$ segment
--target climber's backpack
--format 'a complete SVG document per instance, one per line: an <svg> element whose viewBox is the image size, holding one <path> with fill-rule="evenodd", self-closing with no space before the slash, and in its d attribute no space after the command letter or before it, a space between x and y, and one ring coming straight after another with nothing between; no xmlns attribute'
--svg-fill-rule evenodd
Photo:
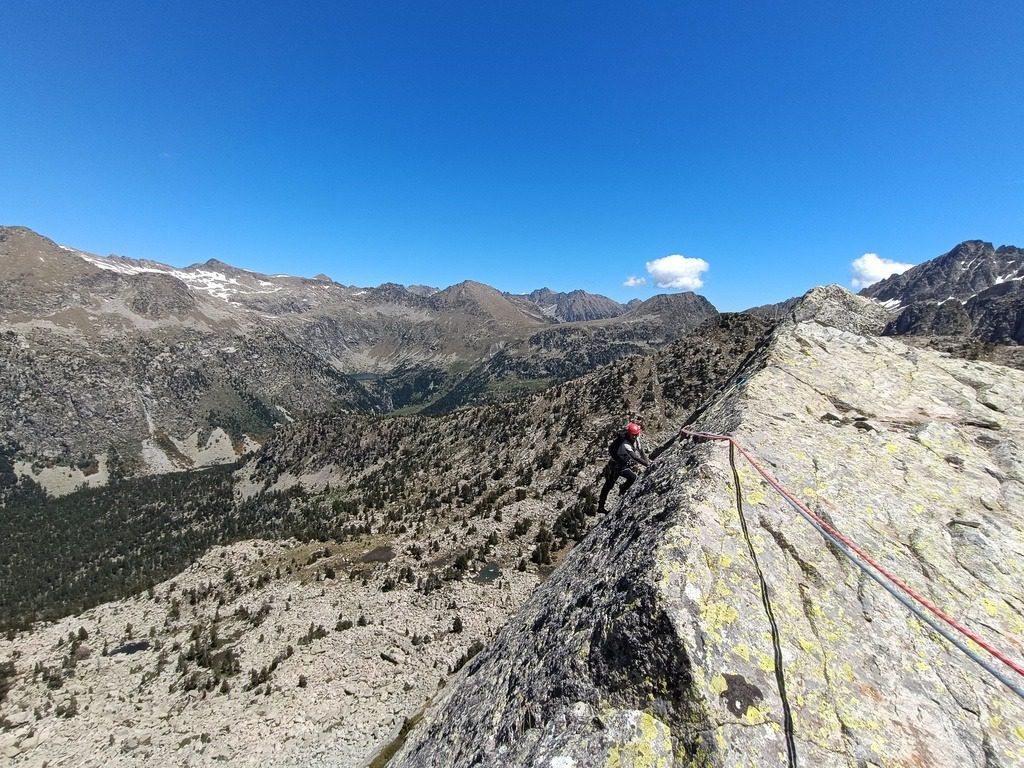
<svg viewBox="0 0 1024 768"><path fill-rule="evenodd" d="M613 460L619 461L619 451L622 445L627 438L627 434L623 433L617 436L611 443L609 446L609 454Z"/></svg>

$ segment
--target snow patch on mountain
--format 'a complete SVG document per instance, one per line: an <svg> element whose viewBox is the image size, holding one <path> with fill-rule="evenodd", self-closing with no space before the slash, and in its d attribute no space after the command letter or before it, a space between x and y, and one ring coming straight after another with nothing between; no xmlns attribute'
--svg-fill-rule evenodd
<svg viewBox="0 0 1024 768"><path fill-rule="evenodd" d="M255 285L245 283L222 272L206 269L177 269L116 257L101 257L60 246L100 269L126 275L149 273L168 274L180 280L193 289L227 301L240 294L254 295L275 293L281 290L281 286L276 285L272 282L260 279L255 280Z"/></svg>

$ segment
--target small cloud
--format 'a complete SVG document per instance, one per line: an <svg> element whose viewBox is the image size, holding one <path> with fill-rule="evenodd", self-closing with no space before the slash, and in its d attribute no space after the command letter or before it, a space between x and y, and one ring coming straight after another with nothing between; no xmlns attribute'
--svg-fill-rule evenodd
<svg viewBox="0 0 1024 768"><path fill-rule="evenodd" d="M646 268L658 287L688 290L695 290L704 286L700 274L708 270L710 265L703 259L686 257L678 254L674 254L646 263Z"/></svg>
<svg viewBox="0 0 1024 768"><path fill-rule="evenodd" d="M624 281L623 285L626 287L637 287L642 286L646 284L646 278L633 276L631 275Z"/></svg>
<svg viewBox="0 0 1024 768"><path fill-rule="evenodd" d="M853 274L852 283L854 288L862 289L895 274L900 274L908 270L915 265L902 263L879 257L877 253L866 253L851 262L851 269Z"/></svg>

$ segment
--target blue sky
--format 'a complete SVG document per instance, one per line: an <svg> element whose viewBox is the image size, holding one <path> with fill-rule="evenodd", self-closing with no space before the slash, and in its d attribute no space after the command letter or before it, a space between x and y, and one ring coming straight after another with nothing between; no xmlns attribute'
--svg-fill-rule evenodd
<svg viewBox="0 0 1024 768"><path fill-rule="evenodd" d="M850 262L868 252L902 263L920 263L971 237L1024 246L1024 4L1013 2L684 3L516 2L55 2L7 0L0 7L0 104L0 223L26 225L67 245L184 265L215 257L256 271L328 275L341 282L364 285L390 281L439 285L474 278L508 291L582 288L625 300L661 292L644 265L675 253L708 263L699 292L725 311L782 299L826 281L850 285ZM642 287L624 287L627 276L647 279Z"/></svg>

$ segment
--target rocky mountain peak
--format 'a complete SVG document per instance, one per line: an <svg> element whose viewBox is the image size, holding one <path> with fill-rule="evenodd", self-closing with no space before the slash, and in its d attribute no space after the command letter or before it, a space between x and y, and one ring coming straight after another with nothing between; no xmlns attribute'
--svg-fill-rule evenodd
<svg viewBox="0 0 1024 768"><path fill-rule="evenodd" d="M414 295L422 297L426 297L438 292L437 288L430 286L418 284L406 286L407 290Z"/></svg>
<svg viewBox="0 0 1024 768"><path fill-rule="evenodd" d="M897 335L963 336L996 343L1024 343L1024 250L1007 244L995 249L991 243L979 240L969 240L958 245L942 256L916 266L900 275L895 275L863 290L860 294L877 300L897 314L888 325L885 333Z"/></svg>
<svg viewBox="0 0 1024 768"><path fill-rule="evenodd" d="M557 292L545 287L533 291L521 297L538 307L544 315L561 322L571 322L607 319L621 315L626 311L626 307L605 296L589 293L580 289L576 289L569 292Z"/></svg>
<svg viewBox="0 0 1024 768"><path fill-rule="evenodd" d="M693 308L713 309L713 305L704 297L691 291L656 295L634 306L629 315L635 317L645 315L658 314L663 312L672 313L692 311Z"/></svg>
<svg viewBox="0 0 1024 768"><path fill-rule="evenodd" d="M17 237L23 238L30 237L39 239L47 242L52 245L56 244L27 227L16 225L0 225L0 241L5 241Z"/></svg>
<svg viewBox="0 0 1024 768"><path fill-rule="evenodd" d="M943 255L914 267L899 275L894 275L863 290L860 294L891 305L904 307L918 301L935 301L940 303L950 298L965 302L997 284L1024 279L1024 251L1014 246L1004 245L997 249L991 243L980 240L969 240L961 243Z"/></svg>
<svg viewBox="0 0 1024 768"><path fill-rule="evenodd" d="M74 303L81 289L98 276L98 270L78 256L76 252L57 243L25 227L1 227L0 233L0 314L18 314L25 317L38 316Z"/></svg>
<svg viewBox="0 0 1024 768"><path fill-rule="evenodd" d="M412 295L405 286L392 282L386 282L368 291L375 300L394 301L400 302L407 301Z"/></svg>
<svg viewBox="0 0 1024 768"><path fill-rule="evenodd" d="M245 270L240 270L236 267L216 258L211 258L204 262L203 262L201 266L212 269L235 271L235 270L242 271Z"/></svg>
<svg viewBox="0 0 1024 768"><path fill-rule="evenodd" d="M526 295L531 300L537 302L545 301L556 295L556 293L547 287L543 287L535 290Z"/></svg>
<svg viewBox="0 0 1024 768"><path fill-rule="evenodd" d="M861 291L859 295L874 300L890 313L883 334L918 337L916 342L975 357L979 355L1018 366L1024 358L1009 352L1006 346L1024 344L1024 250L1011 245L994 248L990 242L969 239L959 244L945 254L916 266L901 274L891 276ZM793 298L778 303L750 308L747 312L775 320L790 316L799 299Z"/></svg>
<svg viewBox="0 0 1024 768"><path fill-rule="evenodd" d="M447 287L439 291L433 297L435 302L442 303L454 303L461 302L476 303L501 297L501 293L488 285L472 280L466 280Z"/></svg>
<svg viewBox="0 0 1024 768"><path fill-rule="evenodd" d="M458 309L489 318L493 321L507 327L537 326L544 323L545 319L528 303L509 296L488 285L476 281L466 280L444 289L428 297L428 301L435 307L449 309Z"/></svg>

